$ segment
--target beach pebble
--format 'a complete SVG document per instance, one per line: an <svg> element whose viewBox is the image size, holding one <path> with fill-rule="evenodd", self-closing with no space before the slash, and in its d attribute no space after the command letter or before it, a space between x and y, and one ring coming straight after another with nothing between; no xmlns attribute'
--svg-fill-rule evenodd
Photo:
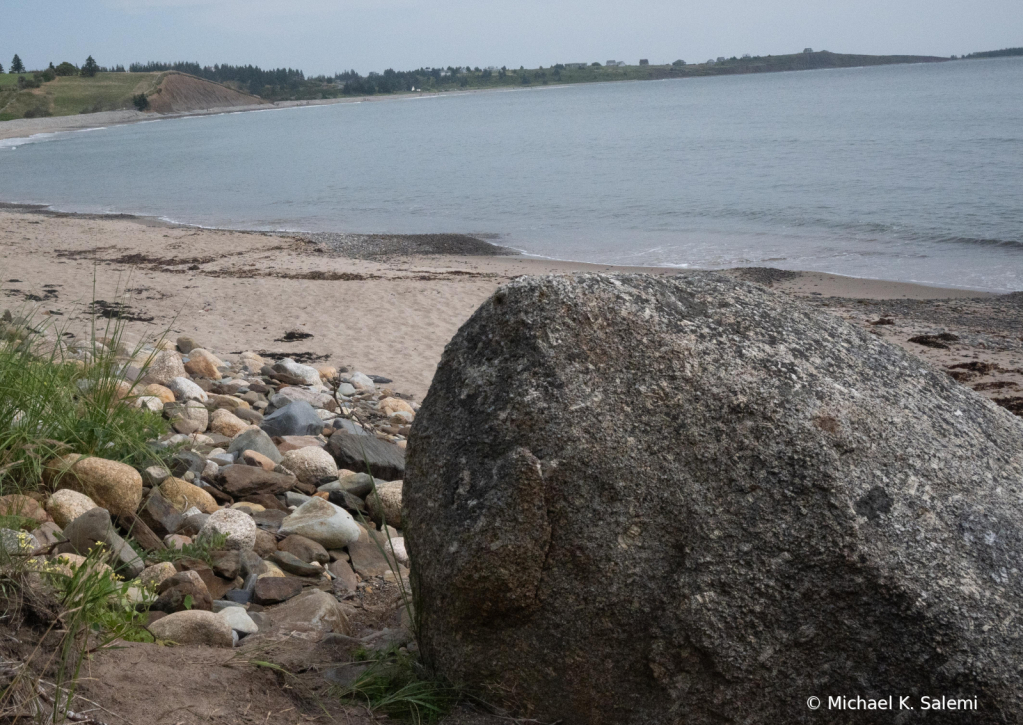
<svg viewBox="0 0 1023 725"><path fill-rule="evenodd" d="M317 542L327 549L344 547L350 542L358 540L361 529L348 512L320 498L312 498L297 508L295 512L284 519L279 532L284 535L298 534Z"/></svg>
<svg viewBox="0 0 1023 725"><path fill-rule="evenodd" d="M208 514L217 510L218 506L215 499L204 490L179 478L170 477L160 485L159 489L163 496L180 510L195 507L199 512Z"/></svg>
<svg viewBox="0 0 1023 725"><path fill-rule="evenodd" d="M239 359L242 368L254 372L258 372L265 364L265 360L259 355L252 351L245 351L240 354Z"/></svg>
<svg viewBox="0 0 1023 725"><path fill-rule="evenodd" d="M98 506L89 496L70 489L62 489L55 492L48 500L46 504L46 511L58 526L64 528L79 516Z"/></svg>
<svg viewBox="0 0 1023 725"><path fill-rule="evenodd" d="M348 377L350 382L357 390L372 391L376 388L374 381L368 376L360 372L355 372Z"/></svg>
<svg viewBox="0 0 1023 725"><path fill-rule="evenodd" d="M271 460L276 464L281 462L282 456L268 434L259 428L250 428L241 432L231 440L227 451L233 454L240 454L247 450L259 452Z"/></svg>
<svg viewBox="0 0 1023 725"><path fill-rule="evenodd" d="M142 496L142 477L134 468L126 464L95 457L84 457L78 454L68 454L52 460L46 468L49 480L84 493L98 505L106 509L115 516L134 514L140 505Z"/></svg>
<svg viewBox="0 0 1023 725"><path fill-rule="evenodd" d="M169 383L176 377L184 377L186 372L181 355L175 351L167 350L155 353L150 359L143 381L146 385L153 383L170 387Z"/></svg>
<svg viewBox="0 0 1023 725"><path fill-rule="evenodd" d="M167 535L163 540L163 542L168 549L179 550L192 543L192 538L188 536L179 534Z"/></svg>
<svg viewBox="0 0 1023 725"><path fill-rule="evenodd" d="M175 402L176 397L173 391L169 388L163 385L157 384L148 384L142 390L142 395L147 396L153 396L159 398L163 404Z"/></svg>
<svg viewBox="0 0 1023 725"><path fill-rule="evenodd" d="M284 632L310 632L352 634L352 629L344 605L326 592L315 589L311 589L291 599L284 604L267 611L267 616L278 629Z"/></svg>
<svg viewBox="0 0 1023 725"><path fill-rule="evenodd" d="M254 634L258 632L259 628L242 606L226 606L218 612L218 616L222 617L234 631L242 635Z"/></svg>
<svg viewBox="0 0 1023 725"><path fill-rule="evenodd" d="M174 397L177 401L182 402L189 400L193 400L204 403L208 401L208 394L199 386L187 377L176 377L169 381L167 387L172 393Z"/></svg>
<svg viewBox="0 0 1023 725"><path fill-rule="evenodd" d="M177 338L175 346L178 352L185 355L189 354L194 349L201 346L191 337L187 336L181 336Z"/></svg>
<svg viewBox="0 0 1023 725"><path fill-rule="evenodd" d="M386 415L390 416L398 412L402 412L407 413L414 418L414 411L411 405L406 401L392 397L387 397L379 400L379 409Z"/></svg>
<svg viewBox="0 0 1023 725"><path fill-rule="evenodd" d="M300 364L289 358L285 358L273 366L274 370L301 381L304 385L320 385L320 376L318 371L314 368L310 366Z"/></svg>
<svg viewBox="0 0 1023 725"><path fill-rule="evenodd" d="M306 401L296 401L265 417L259 427L270 436L294 436L315 435L321 432L323 428L323 422L319 417L314 408Z"/></svg>
<svg viewBox="0 0 1023 725"><path fill-rule="evenodd" d="M244 450L240 457L240 461L245 465L257 467L269 472L274 471L277 466L274 461L258 451L250 450Z"/></svg>
<svg viewBox="0 0 1023 725"><path fill-rule="evenodd" d="M235 461L235 456L222 449L215 449L209 453L207 457L209 461L214 463L218 466L225 466L232 465Z"/></svg>
<svg viewBox="0 0 1023 725"><path fill-rule="evenodd" d="M317 562L321 564L329 564L330 556L326 549L320 544L306 537L292 533L277 545L278 551L287 552L307 563Z"/></svg>
<svg viewBox="0 0 1023 725"><path fill-rule="evenodd" d="M337 377L338 373L337 368L333 366L318 366L316 369L322 381L329 381Z"/></svg>
<svg viewBox="0 0 1023 725"><path fill-rule="evenodd" d="M149 629L159 640L172 641L182 645L200 645L230 648L234 643L231 626L227 619L210 611L194 610L187 610L173 613L159 619L149 625Z"/></svg>
<svg viewBox="0 0 1023 725"><path fill-rule="evenodd" d="M257 579L253 592L252 600L256 603L262 605L271 605L286 601L295 597L302 592L302 583L300 579L283 577L283 572L281 577L261 577Z"/></svg>
<svg viewBox="0 0 1023 725"><path fill-rule="evenodd" d="M197 541L201 542L218 533L228 536L223 548L230 550L247 550L252 549L255 543L256 525L251 515L239 510L229 508L214 511L205 523L197 536Z"/></svg>
<svg viewBox="0 0 1023 725"><path fill-rule="evenodd" d="M338 467L332 456L322 448L314 446L311 446L286 452L283 457L282 464L296 476L301 482L313 485L318 485L324 482L337 479L338 473Z"/></svg>
<svg viewBox="0 0 1023 725"><path fill-rule="evenodd" d="M167 404L165 411L175 431L184 435L189 435L205 432L209 424L209 412L203 404L192 399L182 403Z"/></svg>
<svg viewBox="0 0 1023 725"><path fill-rule="evenodd" d="M134 407L152 412L161 412L164 408L164 403L159 397L153 396L148 396L144 395L139 397L134 400L133 405Z"/></svg>
<svg viewBox="0 0 1023 725"><path fill-rule="evenodd" d="M296 576L313 577L321 575L323 570L322 567L315 564L306 562L287 551L278 550L272 554L269 558L283 570Z"/></svg>
<svg viewBox="0 0 1023 725"><path fill-rule="evenodd" d="M400 529L402 525L401 520L403 480L390 482L377 484L375 492L369 493L365 498L371 519L379 525L383 523Z"/></svg>
<svg viewBox="0 0 1023 725"><path fill-rule="evenodd" d="M221 408L214 411L210 420L210 431L228 438L232 438L247 428L251 426L251 424L241 419L229 410L225 408Z"/></svg>
<svg viewBox="0 0 1023 725"><path fill-rule="evenodd" d="M213 354L202 348L195 348L189 352L189 358L188 362L184 364L185 370L194 377L199 378L206 378L212 380L220 380L222 376L218 368L224 366L223 362Z"/></svg>
<svg viewBox="0 0 1023 725"><path fill-rule="evenodd" d="M28 554L34 551L39 547L39 543L34 536L26 532L5 528L0 528L0 547L7 555L23 555Z"/></svg>
<svg viewBox="0 0 1023 725"><path fill-rule="evenodd" d="M155 591L158 586L178 573L172 562L161 562L145 568L139 576L140 584Z"/></svg>

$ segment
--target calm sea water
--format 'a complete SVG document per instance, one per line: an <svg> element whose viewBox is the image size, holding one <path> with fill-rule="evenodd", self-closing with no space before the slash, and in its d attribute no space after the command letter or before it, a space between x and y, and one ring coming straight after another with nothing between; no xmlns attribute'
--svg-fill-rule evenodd
<svg viewBox="0 0 1023 725"><path fill-rule="evenodd" d="M935 64L565 87L374 102L170 120L0 144L0 200L49 204L61 210L137 213L202 225L237 228L370 232L460 232L490 234L496 242L553 258L620 264L707 267L763 265L994 290L1023 290L1023 58Z"/></svg>

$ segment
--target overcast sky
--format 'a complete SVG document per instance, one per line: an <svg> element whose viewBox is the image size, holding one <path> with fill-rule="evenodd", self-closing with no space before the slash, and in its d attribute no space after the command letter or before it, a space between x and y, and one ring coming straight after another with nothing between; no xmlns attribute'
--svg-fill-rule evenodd
<svg viewBox="0 0 1023 725"><path fill-rule="evenodd" d="M3 0L0 27L0 61L6 69L14 52L32 69L67 60L79 64L91 53L102 66L150 60L194 60L204 64L223 63L297 67L312 75L354 68L361 72L453 65L529 67L564 62L649 59L653 64L681 59L697 63L716 56L783 54L807 48L856 53L948 55L1023 45L1023 13L1020 0L504 0L138 0Z"/></svg>

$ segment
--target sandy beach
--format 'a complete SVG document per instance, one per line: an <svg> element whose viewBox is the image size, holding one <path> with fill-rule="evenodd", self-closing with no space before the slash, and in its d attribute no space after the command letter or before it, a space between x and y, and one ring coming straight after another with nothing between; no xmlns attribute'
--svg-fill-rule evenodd
<svg viewBox="0 0 1023 725"><path fill-rule="evenodd" d="M91 308L101 312L119 303L130 320L128 337L190 335L221 355L255 349L263 355L329 363L393 379L395 389L420 397L425 395L444 346L469 315L501 284L519 275L601 272L681 273L677 269L613 267L502 255L487 243L455 235L392 237L349 235L289 235L210 230L167 225L150 219L61 214L10 206L0 211L5 306L13 311L31 306L73 335L87 335ZM802 298L915 353L992 398L1009 400L1023 396L1023 294L1004 295L811 273L752 268L725 272Z"/></svg>

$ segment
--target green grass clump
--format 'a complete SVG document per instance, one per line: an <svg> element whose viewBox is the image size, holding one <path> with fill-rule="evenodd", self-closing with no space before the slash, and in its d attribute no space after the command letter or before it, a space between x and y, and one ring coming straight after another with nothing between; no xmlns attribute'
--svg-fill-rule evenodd
<svg viewBox="0 0 1023 725"><path fill-rule="evenodd" d="M167 431L167 425L160 415L134 408L130 397L137 393L126 379L114 350L120 346L118 326L114 322L110 348L100 344L95 334L86 351L88 362L72 359L66 348L59 344L60 334L47 336L29 320L20 320L8 314L5 321L0 321L0 494L36 489L41 485L44 464L56 455L75 453L115 460L138 466L154 462L159 454L146 444Z"/></svg>
<svg viewBox="0 0 1023 725"><path fill-rule="evenodd" d="M356 662L368 662L368 666L350 685L334 688L333 694L338 697L364 706L374 713L405 720L418 724L436 722L453 708L459 698L457 690L443 683L425 676L421 666L413 655L394 646L384 651L374 653L361 649L356 654Z"/></svg>

